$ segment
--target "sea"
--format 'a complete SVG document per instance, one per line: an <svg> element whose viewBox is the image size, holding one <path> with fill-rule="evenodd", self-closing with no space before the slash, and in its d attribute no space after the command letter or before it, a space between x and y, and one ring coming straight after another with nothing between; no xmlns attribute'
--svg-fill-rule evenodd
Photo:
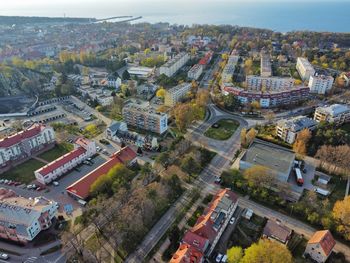
<svg viewBox="0 0 350 263"><path fill-rule="evenodd" d="M64 16L75 17L87 17L104 18L122 15L143 16L138 22L168 22L172 24L182 24L186 25L199 24L226 24L270 29L275 31L286 32L300 30L337 32L350 32L350 0L244 0L97 0L76 0L72 1L62 0L42 1L40 0L21 1L22 6L8 6L4 3L0 3L0 15ZM40 2L40 5L35 5L36 1Z"/></svg>

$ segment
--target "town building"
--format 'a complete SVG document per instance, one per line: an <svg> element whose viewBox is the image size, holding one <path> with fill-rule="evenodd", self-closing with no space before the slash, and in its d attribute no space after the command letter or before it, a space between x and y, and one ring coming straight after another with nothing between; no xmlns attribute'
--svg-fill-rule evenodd
<svg viewBox="0 0 350 263"><path fill-rule="evenodd" d="M293 78L273 77L266 77L253 75L250 75L246 76L246 84L248 89L251 90L258 90L256 91L265 90L270 90L274 91L287 90L292 89L294 85L294 80Z"/></svg>
<svg viewBox="0 0 350 263"><path fill-rule="evenodd" d="M227 63L224 68L222 72L221 78L222 76L222 82L226 83L226 82L230 83L232 82L232 78L236 68L237 64L239 60L239 56L234 55L230 55L228 59Z"/></svg>
<svg viewBox="0 0 350 263"><path fill-rule="evenodd" d="M120 143L132 144L145 149L150 150L154 150L158 149L159 146L157 138L150 135L141 135L135 132L128 131L127 124L123 122L121 122L113 121L111 125L106 129L106 137L111 140Z"/></svg>
<svg viewBox="0 0 350 263"><path fill-rule="evenodd" d="M11 168L12 166L17 165L40 153L41 153L50 149L54 146L55 142L55 133L52 127L39 124L35 124L30 127L24 130L14 134L6 137L0 140L0 173L4 172Z"/></svg>
<svg viewBox="0 0 350 263"><path fill-rule="evenodd" d="M119 90L122 83L122 79L117 72L113 72L115 73L108 75L107 79L108 83L108 86L117 90Z"/></svg>
<svg viewBox="0 0 350 263"><path fill-rule="evenodd" d="M315 69L307 59L302 57L298 57L297 60L296 68L300 76L303 81L309 81L310 77L315 75Z"/></svg>
<svg viewBox="0 0 350 263"><path fill-rule="evenodd" d="M271 77L272 75L271 58L269 53L268 53L264 50L262 50L260 54L261 59L260 64L260 68L261 72L260 73L261 77L268 78L266 77Z"/></svg>
<svg viewBox="0 0 350 263"><path fill-rule="evenodd" d="M343 73L342 73L340 77L344 80L344 85L345 87L349 87L350 85L350 72L345 72Z"/></svg>
<svg viewBox="0 0 350 263"><path fill-rule="evenodd" d="M11 190L0 188L0 238L16 242L25 243L31 241L43 230L50 228L53 219L56 215L58 206L56 202L49 200L44 197L40 197L28 198L17 196L15 192Z"/></svg>
<svg viewBox="0 0 350 263"><path fill-rule="evenodd" d="M330 76L320 75L316 75L314 76L310 76L308 86L310 89L310 93L325 94L329 92L332 88L333 82L334 82L334 78Z"/></svg>
<svg viewBox="0 0 350 263"><path fill-rule="evenodd" d="M287 245L289 240L290 240L292 234L292 230L282 224L281 222L269 219L268 220L263 230L263 238L267 238L271 240L275 240L285 245Z"/></svg>
<svg viewBox="0 0 350 263"><path fill-rule="evenodd" d="M197 80L201 75L203 72L203 66L199 64L195 64L188 72L188 75L187 75L189 79Z"/></svg>
<svg viewBox="0 0 350 263"><path fill-rule="evenodd" d="M157 133L162 135L168 128L168 117L166 113L159 112L154 108L149 105L149 103L136 103L133 102L126 104L123 108L122 112L124 121L129 125L145 130Z"/></svg>
<svg viewBox="0 0 350 263"><path fill-rule="evenodd" d="M238 198L234 193L227 189L220 189L209 204L202 215L198 218L196 224L186 232L182 240L179 248L174 255L170 262L189 262L187 261L180 261L193 257L194 261L192 262L202 262L202 255L209 257L213 251L235 211L236 211Z"/></svg>
<svg viewBox="0 0 350 263"><path fill-rule="evenodd" d="M183 83L181 84L176 86L168 90L166 90L164 100L164 105L171 107L175 106L178 102L179 102L190 92L192 85L191 83Z"/></svg>
<svg viewBox="0 0 350 263"><path fill-rule="evenodd" d="M295 153L288 149L275 144L269 143L261 140L255 139L239 160L239 169L243 171L254 166L263 166L267 168L271 173L277 177L277 179L283 182L287 182L289 176L292 170L294 163L295 157Z"/></svg>
<svg viewBox="0 0 350 263"><path fill-rule="evenodd" d="M187 63L190 58L189 54L184 52L181 52L174 57L168 61L163 65L160 68L160 74L164 74L169 77L171 77L181 68Z"/></svg>
<svg viewBox="0 0 350 263"><path fill-rule="evenodd" d="M209 64L212 59L213 55L213 51L208 51L205 55L204 57L199 60L198 64L204 67Z"/></svg>
<svg viewBox="0 0 350 263"><path fill-rule="evenodd" d="M297 136L302 130L307 129L311 131L315 129L317 125L316 121L310 118L303 116L298 116L296 117L289 118L287 119L283 119L277 122L276 129L276 133L279 138L286 142L290 144L293 144L297 137Z"/></svg>
<svg viewBox="0 0 350 263"><path fill-rule="evenodd" d="M44 184L48 184L57 179L80 164L87 159L96 154L96 146L94 141L91 141L84 138L78 138L74 143L74 149L68 153L62 156L42 167L34 172L36 178L39 183Z"/></svg>
<svg viewBox="0 0 350 263"><path fill-rule="evenodd" d="M326 262L336 244L336 242L333 237L330 231L328 230L324 230L322 231L318 231L314 233L314 234L308 242L306 246L306 248L304 254L305 257L310 257L315 261L319 263L321 263Z"/></svg>
<svg viewBox="0 0 350 263"><path fill-rule="evenodd" d="M333 123L336 125L341 125L345 123L350 122L350 106L346 105L337 104L333 104L333 105L321 107L316 108L314 115L314 120L318 122L320 122L324 121L329 123Z"/></svg>
<svg viewBox="0 0 350 263"><path fill-rule="evenodd" d="M72 197L79 200L84 200L89 196L90 192L90 188L93 183L101 176L106 174L114 167L119 164L122 164L127 166L131 166L136 163L137 154L129 147L124 147L119 151L115 153L104 163L72 184L66 188L67 193Z"/></svg>
<svg viewBox="0 0 350 263"><path fill-rule="evenodd" d="M127 70L131 77L132 76L137 77L141 79L147 79L153 75L155 71L155 68L144 67L138 66L130 66Z"/></svg>
<svg viewBox="0 0 350 263"><path fill-rule="evenodd" d="M294 104L306 100L309 96L309 88L302 86L298 87L294 87L290 90L270 91L265 92L259 91L247 90L224 83L222 89L224 96L230 93L236 96L243 105L246 105L254 101L258 101L263 109L264 108L283 106Z"/></svg>

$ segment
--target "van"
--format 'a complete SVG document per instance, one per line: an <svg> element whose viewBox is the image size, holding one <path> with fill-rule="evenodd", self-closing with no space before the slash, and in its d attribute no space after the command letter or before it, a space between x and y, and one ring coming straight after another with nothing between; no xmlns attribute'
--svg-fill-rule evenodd
<svg viewBox="0 0 350 263"><path fill-rule="evenodd" d="M222 259L221 262L223 262L223 263L227 262L227 258L228 258L226 254L225 254Z"/></svg>
<svg viewBox="0 0 350 263"><path fill-rule="evenodd" d="M87 202L83 200L80 199L77 201L80 205L85 206Z"/></svg>

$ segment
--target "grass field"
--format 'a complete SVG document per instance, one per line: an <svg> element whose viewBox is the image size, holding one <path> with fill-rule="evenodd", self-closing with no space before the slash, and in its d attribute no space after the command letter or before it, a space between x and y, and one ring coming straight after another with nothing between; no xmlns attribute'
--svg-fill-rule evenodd
<svg viewBox="0 0 350 263"><path fill-rule="evenodd" d="M54 160L68 152L72 150L73 148L72 144L68 143L64 143L60 144L55 146L55 147L48 151L43 153L40 155L38 157L50 162Z"/></svg>
<svg viewBox="0 0 350 263"><path fill-rule="evenodd" d="M45 164L39 161L34 159L31 159L27 161L0 175L0 178L5 179L22 182L27 184L35 180L34 171L45 165Z"/></svg>
<svg viewBox="0 0 350 263"><path fill-rule="evenodd" d="M230 138L237 129L239 127L239 123L233 120L221 120L216 123L220 126L217 128L210 127L204 134L206 136L213 139L220 140L226 140Z"/></svg>

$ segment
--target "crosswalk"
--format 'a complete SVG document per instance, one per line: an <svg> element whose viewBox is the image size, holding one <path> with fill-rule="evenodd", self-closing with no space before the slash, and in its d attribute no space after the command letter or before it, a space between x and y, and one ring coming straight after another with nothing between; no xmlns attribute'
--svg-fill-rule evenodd
<svg viewBox="0 0 350 263"><path fill-rule="evenodd" d="M32 263L37 262L37 259L39 258L35 257L29 257L31 258L27 258L24 262L25 263Z"/></svg>

